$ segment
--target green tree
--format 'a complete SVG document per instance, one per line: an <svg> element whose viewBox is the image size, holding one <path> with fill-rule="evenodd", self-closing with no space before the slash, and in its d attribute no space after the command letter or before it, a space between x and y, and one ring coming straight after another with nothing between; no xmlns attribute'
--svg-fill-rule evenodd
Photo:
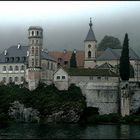
<svg viewBox="0 0 140 140"><path fill-rule="evenodd" d="M70 67L76 68L77 66L76 58L76 54L77 53L73 52L70 59Z"/></svg>
<svg viewBox="0 0 140 140"><path fill-rule="evenodd" d="M120 76L122 80L125 80L123 81L129 80L130 74L130 69L129 54L129 42L128 35L126 32L123 44L123 47L120 59Z"/></svg>
<svg viewBox="0 0 140 140"><path fill-rule="evenodd" d="M107 49L107 48L118 49L122 48L121 44L118 38L116 38L112 36L106 36L108 35L104 36L104 37L101 41L98 46L98 50L101 51L103 51Z"/></svg>

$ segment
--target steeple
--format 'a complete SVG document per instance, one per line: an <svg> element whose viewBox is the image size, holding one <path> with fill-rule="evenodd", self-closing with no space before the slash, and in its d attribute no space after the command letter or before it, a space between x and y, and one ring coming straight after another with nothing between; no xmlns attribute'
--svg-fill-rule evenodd
<svg viewBox="0 0 140 140"><path fill-rule="evenodd" d="M86 37L85 41L96 41L96 39L94 33L92 29L92 21L90 17L90 23L89 24L90 28Z"/></svg>

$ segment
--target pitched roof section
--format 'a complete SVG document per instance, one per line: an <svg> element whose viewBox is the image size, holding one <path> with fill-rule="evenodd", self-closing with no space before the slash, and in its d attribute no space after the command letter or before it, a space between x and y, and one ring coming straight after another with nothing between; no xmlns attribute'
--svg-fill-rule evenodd
<svg viewBox="0 0 140 140"><path fill-rule="evenodd" d="M76 68L68 68L70 69L65 69L66 72L71 76L102 76L117 77L118 75L117 74L108 69L92 69L78 68L80 69Z"/></svg>
<svg viewBox="0 0 140 140"><path fill-rule="evenodd" d="M106 62L105 63L101 65L96 67L96 68L101 69L110 69L114 68L112 65Z"/></svg>
<svg viewBox="0 0 140 140"><path fill-rule="evenodd" d="M59 62L58 59L61 58L61 66L64 66L64 62L67 61L70 63L70 59L72 54L72 51L66 51L66 49L63 53L63 51L51 51L50 50L49 55L53 57ZM76 56L77 66L79 67L83 67L84 65L84 60L85 54L83 50L76 50Z"/></svg>
<svg viewBox="0 0 140 140"><path fill-rule="evenodd" d="M108 48L96 59L100 61L103 60L119 60L121 55L122 49L114 49ZM130 60L133 60L140 59L140 57L134 52L132 48L129 48L129 54Z"/></svg>
<svg viewBox="0 0 140 140"><path fill-rule="evenodd" d="M93 31L92 28L90 28L85 40L86 41L96 41L96 39Z"/></svg>
<svg viewBox="0 0 140 140"><path fill-rule="evenodd" d="M5 56L5 51L3 51L0 55L0 63L19 63L27 62L27 57L28 59L27 52L29 47L28 46L24 46L20 45L19 49L17 46L12 46L10 47L6 50L7 52ZM41 51L41 59L51 60L52 61L57 61L46 53L48 52L43 51ZM6 58L12 58L10 57L15 57L13 58L15 59L11 61L10 59L8 62L6 62ZM17 57L21 58L20 59L18 62L15 58ZM23 58L24 56L26 59L25 61Z"/></svg>

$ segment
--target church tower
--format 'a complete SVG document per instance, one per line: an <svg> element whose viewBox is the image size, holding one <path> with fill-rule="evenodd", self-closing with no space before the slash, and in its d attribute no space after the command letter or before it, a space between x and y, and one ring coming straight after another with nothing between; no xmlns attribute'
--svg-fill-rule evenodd
<svg viewBox="0 0 140 140"><path fill-rule="evenodd" d="M94 68L96 64L96 50L97 52L96 43L97 43L94 33L92 29L92 22L90 17L90 21L89 26L90 26L89 31L84 42L85 52L84 69L85 68Z"/></svg>
<svg viewBox="0 0 140 140"><path fill-rule="evenodd" d="M28 52L29 50L28 63L28 81L29 89L32 90L36 88L37 87L40 80L41 74L41 53L43 41L43 29L41 27L35 26L31 26L30 28L29 26L28 33L29 44L29 48Z"/></svg>

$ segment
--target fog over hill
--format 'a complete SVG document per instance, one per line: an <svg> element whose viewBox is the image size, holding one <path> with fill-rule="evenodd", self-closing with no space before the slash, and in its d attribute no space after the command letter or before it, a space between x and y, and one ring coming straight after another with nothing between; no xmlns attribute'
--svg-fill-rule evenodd
<svg viewBox="0 0 140 140"><path fill-rule="evenodd" d="M0 27L0 50L4 50L4 49L16 44L20 43L24 45L28 45L28 30L29 26L37 25L42 27L44 31L44 43L43 47L49 50L61 50L65 49L69 50L78 49L84 49L84 40L86 36L89 29L89 20L92 16L93 28L98 44L105 35L113 36L119 38L122 44L126 32L128 33L129 39L130 47L137 51L138 55L140 52L140 20L139 16L140 10L140 2L138 1L93 1L57 1L59 2L53 1L32 1L10 2L6 1L6 2L2 1L0 4L0 20L1 18Z"/></svg>

